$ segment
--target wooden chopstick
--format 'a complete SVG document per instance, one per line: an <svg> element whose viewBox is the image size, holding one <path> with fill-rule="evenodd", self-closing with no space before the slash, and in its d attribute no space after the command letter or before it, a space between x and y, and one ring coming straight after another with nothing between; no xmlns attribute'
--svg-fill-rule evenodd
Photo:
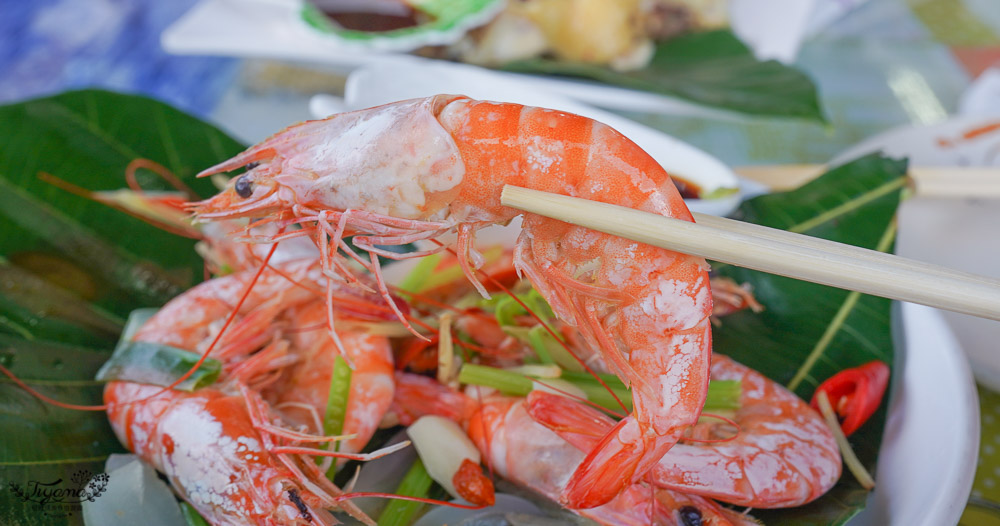
<svg viewBox="0 0 1000 526"><path fill-rule="evenodd" d="M932 197L967 197L1000 198L1000 167L965 167L961 166L947 167L911 166L908 171L917 195ZM791 164L789 165L757 166L738 167L733 170L740 176L760 183L774 190L792 190L827 171L827 166L815 164Z"/></svg>
<svg viewBox="0 0 1000 526"><path fill-rule="evenodd" d="M504 205L645 243L721 262L789 277L893 299L911 302L1000 321L1000 280L971 274L857 247L726 219L698 216L699 223L692 223L619 206L506 185L500 200Z"/></svg>

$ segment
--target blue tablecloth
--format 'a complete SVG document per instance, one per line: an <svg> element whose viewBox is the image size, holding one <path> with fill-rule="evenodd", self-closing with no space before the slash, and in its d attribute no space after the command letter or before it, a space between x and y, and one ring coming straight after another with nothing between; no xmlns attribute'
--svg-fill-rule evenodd
<svg viewBox="0 0 1000 526"><path fill-rule="evenodd" d="M176 56L165 53L159 43L161 32L194 5L197 0L3 0L0 6L0 104L74 89L96 87L123 92L145 94L202 117L207 116L237 75L239 61L225 58Z"/></svg>

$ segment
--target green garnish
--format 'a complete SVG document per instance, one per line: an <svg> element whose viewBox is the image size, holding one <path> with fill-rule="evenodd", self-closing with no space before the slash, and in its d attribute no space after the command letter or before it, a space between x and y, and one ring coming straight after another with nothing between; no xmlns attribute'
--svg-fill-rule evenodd
<svg viewBox="0 0 1000 526"><path fill-rule="evenodd" d="M426 498L433 481L427 472L421 460L417 458L394 492L399 495ZM396 499L389 502L379 517L377 522L378 526L404 526L408 525L425 504L420 502L400 500Z"/></svg>
<svg viewBox="0 0 1000 526"><path fill-rule="evenodd" d="M458 377L460 383L494 388L505 394L516 396L526 396L534 387L535 381L530 377L520 373L476 364L463 364ZM737 380L712 380L709 384L708 392L704 409L714 411L735 410L740 408L741 382ZM589 401L611 410L619 410L621 406L602 384L587 373L563 371L560 378L571 383L585 393ZM601 378L628 410L632 410L631 393L618 378L613 375L601 374ZM544 379L539 380L544 383Z"/></svg>
<svg viewBox="0 0 1000 526"><path fill-rule="evenodd" d="M350 366L343 357L337 356L334 361L329 393L323 425L326 436L342 435L346 416L352 373ZM327 476L334 477L336 463L334 462ZM332 442L327 446L335 451L338 447L338 443Z"/></svg>
<svg viewBox="0 0 1000 526"><path fill-rule="evenodd" d="M162 344L147 342L136 342L131 340L135 333L156 311L156 309L137 309L131 313L123 331L121 338L111 358L101 367L96 376L97 381L128 381L155 385L166 387L188 372L201 358L200 354ZM210 385L216 381L222 369L221 361L208 357L187 379L173 388L177 390L192 391Z"/></svg>
<svg viewBox="0 0 1000 526"><path fill-rule="evenodd" d="M210 526L208 522L203 518L195 508L186 502L181 502L180 505L183 516L188 526Z"/></svg>

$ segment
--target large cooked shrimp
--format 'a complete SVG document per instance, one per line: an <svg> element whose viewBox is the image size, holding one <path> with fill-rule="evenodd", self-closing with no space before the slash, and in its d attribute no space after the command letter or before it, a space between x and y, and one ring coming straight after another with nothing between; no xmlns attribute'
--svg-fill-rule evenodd
<svg viewBox="0 0 1000 526"><path fill-rule="evenodd" d="M692 493L743 506L770 508L799 506L822 496L838 481L841 471L841 459L835 440L821 417L805 401L759 373L717 353L713 356L711 373L714 380L737 380L741 382L740 407L733 417L736 427L722 420L706 418L692 429L690 437L706 442L682 442L670 450L647 475L647 480L660 487ZM599 411L565 398L544 393L533 393L528 398L528 412L533 417L585 452L594 446L614 421Z"/></svg>
<svg viewBox="0 0 1000 526"><path fill-rule="evenodd" d="M265 437L256 427L249 413L247 400L237 394L229 394L215 388L206 388L193 392L169 391L152 398L162 387L126 382L111 382L106 386L104 398L109 407L108 414L113 429L126 447L167 476L174 488L214 526L255 524L268 525L313 524L333 524L332 517L323 509L333 501L330 496L301 480L301 466L287 465L267 449Z"/></svg>
<svg viewBox="0 0 1000 526"><path fill-rule="evenodd" d="M336 251L347 246L343 236L355 233L354 244L374 256L366 264L375 276L383 295L388 295L375 254L399 258L428 253L393 254L375 245L400 245L457 231L456 248L466 275L485 294L472 269L479 258L472 245L477 228L507 222L521 213L500 204L502 186L512 184L612 203L690 221L691 216L666 172L647 154L615 130L587 118L550 110L472 100L461 96L438 95L335 116L290 127L232 159L201 172L207 175L249 166L222 194L192 206L199 220L271 215L304 226L284 236L313 236L318 243L327 272L349 273ZM576 326L592 346L601 349L608 364L633 390L635 412L619 422L578 467L560 500L571 508L599 506L642 477L698 418L708 386L711 298L704 260L616 237L527 213L517 247L516 262L561 318Z"/></svg>
<svg viewBox="0 0 1000 526"><path fill-rule="evenodd" d="M211 355L223 361L224 371L218 384L189 393L169 389L154 397L163 388L127 382L110 382L104 391L110 423L124 445L169 477L174 486L211 524L278 524L333 523L325 508L339 507L364 520L368 519L351 503L337 503L338 489L327 481L311 459L304 460L276 449L282 439L291 436L294 442L313 442L308 435L286 433L272 424L271 410L254 389L274 384L284 369L301 358L291 347L295 343L283 338L282 331L297 326L288 316L297 313L299 307L318 304L316 287L322 271L314 260L288 262L260 273L244 299L255 272L243 272L204 282L168 303L137 331L134 340L161 343L201 353L211 347ZM231 327L221 334L226 318L237 308ZM352 431L370 437L372 429L362 426ZM356 386L364 386L371 377L361 374ZM332 342L326 329L317 332ZM391 402L391 385L385 407ZM359 413L372 408L358 407Z"/></svg>
<svg viewBox="0 0 1000 526"><path fill-rule="evenodd" d="M407 373L397 373L399 387L394 408L402 422L409 422L428 413L450 418L462 424L494 471L510 481L538 492L556 501L571 477L573 470L584 458L584 454L560 436L534 421L527 411L525 399L498 396L468 397L428 378ZM725 509L706 498L651 486L643 483L631 485L606 504L588 509L573 510L579 514L607 525L707 525L756 524L744 516Z"/></svg>

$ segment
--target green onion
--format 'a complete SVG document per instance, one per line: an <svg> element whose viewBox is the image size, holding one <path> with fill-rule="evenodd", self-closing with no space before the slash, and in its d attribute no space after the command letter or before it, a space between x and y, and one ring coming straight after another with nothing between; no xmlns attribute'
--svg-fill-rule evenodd
<svg viewBox="0 0 1000 526"><path fill-rule="evenodd" d="M433 481L418 457L396 489L395 493L399 495L426 498ZM396 499L390 501L379 517L377 522L378 526L404 526L408 525L424 505L423 503Z"/></svg>
<svg viewBox="0 0 1000 526"><path fill-rule="evenodd" d="M181 502L180 505L183 516L186 522L187 526L210 526L208 522L200 515L196 509L186 502Z"/></svg>
<svg viewBox="0 0 1000 526"><path fill-rule="evenodd" d="M337 435L342 434L346 413L352 374L351 368L343 357L337 356L334 361L326 412L324 418L324 434L329 435Z"/></svg>
<svg viewBox="0 0 1000 526"><path fill-rule="evenodd" d="M526 311L509 295L500 298L496 304L494 314L500 326L502 327L515 326L514 317L518 315L526 314Z"/></svg>
<svg viewBox="0 0 1000 526"><path fill-rule="evenodd" d="M560 366L564 371L577 372L583 372L584 368L580 362L568 351L561 339L557 340L544 326L538 325L528 331L528 341L540 358L544 361L543 355L548 356L550 360Z"/></svg>
<svg viewBox="0 0 1000 526"><path fill-rule="evenodd" d="M325 436L342 435L346 416L352 373L350 366L343 357L337 356L334 361L328 398L323 424ZM336 471L336 463L333 463L327 476L332 479ZM337 450L339 444L331 442L327 444L328 449Z"/></svg>
<svg viewBox="0 0 1000 526"><path fill-rule="evenodd" d="M506 394L518 396L526 396L533 388L533 380L521 374L491 367L473 364L463 364L458 377L459 382L464 384L479 385L494 388Z"/></svg>
<svg viewBox="0 0 1000 526"><path fill-rule="evenodd" d="M148 342L127 342L118 346L112 356L97 373L96 381L126 381L156 385L164 387L169 386L186 373L197 363L201 355L170 346ZM173 388L177 390L193 391L214 383L222 370L222 363L216 359L208 358L185 380Z"/></svg>
<svg viewBox="0 0 1000 526"><path fill-rule="evenodd" d="M534 387L533 379L518 372L473 364L463 364L458 377L460 383L490 387L498 390L505 394L516 396L526 396ZM704 409L714 411L735 410L740 408L741 382L737 380L711 380L709 384L708 392ZM573 384L585 393L589 401L611 410L619 410L621 407L609 391L594 378L587 373L577 373L564 370L559 378ZM631 393L616 376L601 373L601 378L630 412L632 405Z"/></svg>
<svg viewBox="0 0 1000 526"><path fill-rule="evenodd" d="M619 399L626 407L629 412L633 409L631 392L623 386L621 387L613 387L609 384L615 396L603 386L595 381L593 382L571 382L583 391L586 395L588 400L605 408L616 411L621 409L621 406L618 402Z"/></svg>
<svg viewBox="0 0 1000 526"><path fill-rule="evenodd" d="M741 381L737 380L711 380L710 382L704 409L708 411L737 410L740 408L741 386Z"/></svg>
<svg viewBox="0 0 1000 526"><path fill-rule="evenodd" d="M443 257L439 254L431 254L421 259L404 279L403 279L397 287L403 291L418 293L427 287L424 286Z"/></svg>

